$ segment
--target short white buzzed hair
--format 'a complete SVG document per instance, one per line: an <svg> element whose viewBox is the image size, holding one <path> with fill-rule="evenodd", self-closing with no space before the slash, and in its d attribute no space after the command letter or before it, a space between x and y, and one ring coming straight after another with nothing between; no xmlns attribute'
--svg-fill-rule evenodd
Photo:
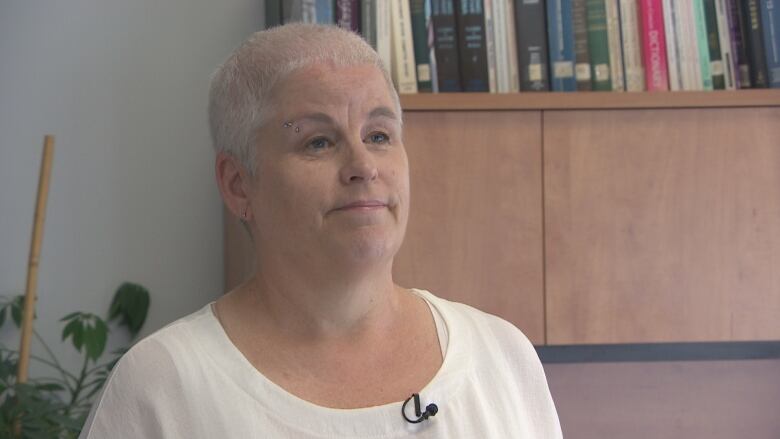
<svg viewBox="0 0 780 439"><path fill-rule="evenodd" d="M255 145L262 140L256 138L257 131L265 122L271 111L268 100L276 83L297 69L322 62L330 62L338 66L373 65L380 69L389 87L399 119L401 115L400 102L387 68L372 47L357 34L332 25L292 23L256 32L237 48L217 70L211 81L208 112L213 146L217 152L224 151L234 155L253 175L255 168Z"/></svg>

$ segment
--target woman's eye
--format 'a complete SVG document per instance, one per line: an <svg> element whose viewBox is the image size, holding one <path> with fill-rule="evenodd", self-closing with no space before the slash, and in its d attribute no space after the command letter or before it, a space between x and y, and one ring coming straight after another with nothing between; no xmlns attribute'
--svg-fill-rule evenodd
<svg viewBox="0 0 780 439"><path fill-rule="evenodd" d="M389 143L389 137L386 133L376 132L378 133L374 133L370 134L368 139L371 143L380 144L384 144Z"/></svg>
<svg viewBox="0 0 780 439"><path fill-rule="evenodd" d="M307 144L307 148L313 150L320 150L325 149L330 146L330 142L327 138L321 137L312 140Z"/></svg>

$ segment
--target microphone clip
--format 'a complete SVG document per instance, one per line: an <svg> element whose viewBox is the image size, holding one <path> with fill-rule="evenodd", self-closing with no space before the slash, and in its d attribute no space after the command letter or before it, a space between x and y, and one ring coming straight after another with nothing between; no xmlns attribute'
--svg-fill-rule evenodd
<svg viewBox="0 0 780 439"><path fill-rule="evenodd" d="M421 406L419 394L415 393L406 400L402 406L402 414L405 420L410 423L414 424L419 423L427 419L432 416L436 415L438 411L438 406L432 403L427 405L424 412L421 410ZM415 416L417 416L417 419L410 419L406 414L406 406L412 398L414 400L415 412Z"/></svg>

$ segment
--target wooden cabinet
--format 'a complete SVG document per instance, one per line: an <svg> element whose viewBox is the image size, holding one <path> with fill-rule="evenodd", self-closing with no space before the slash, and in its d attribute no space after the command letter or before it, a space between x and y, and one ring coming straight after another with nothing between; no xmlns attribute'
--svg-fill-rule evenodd
<svg viewBox="0 0 780 439"><path fill-rule="evenodd" d="M394 279L401 285L423 288L448 299L467 303L513 322L535 343L544 343L542 224L541 114L533 111L502 112L482 111L478 112L411 112L405 115L404 127L405 144L409 158L412 201L406 239L394 262Z"/></svg>
<svg viewBox="0 0 780 439"><path fill-rule="evenodd" d="M608 343L780 339L780 107L770 108L572 111L551 111L544 114L545 237L546 247L546 295L548 318L548 344Z"/></svg>
<svg viewBox="0 0 780 439"><path fill-rule="evenodd" d="M453 94L401 96L405 114L405 144L411 161L412 209L405 243L396 259L394 270L398 283L428 289L445 298L460 301L504 317L522 329L535 344L626 343L688 341L780 340L780 89L733 92ZM247 250L237 221L226 218L226 281L228 288L240 281L248 267Z"/></svg>

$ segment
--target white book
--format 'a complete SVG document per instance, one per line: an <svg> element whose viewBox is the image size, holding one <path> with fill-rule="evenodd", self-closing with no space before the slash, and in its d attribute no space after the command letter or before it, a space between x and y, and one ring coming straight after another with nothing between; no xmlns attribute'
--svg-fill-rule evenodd
<svg viewBox="0 0 780 439"><path fill-rule="evenodd" d="M662 3L664 19L664 26L666 43L668 75L670 91L678 91L682 90L682 80L681 65L679 62L678 53L679 39L677 35L676 24L676 14L675 9L672 4L672 0L663 0Z"/></svg>
<svg viewBox="0 0 780 439"><path fill-rule="evenodd" d="M625 87L623 71L623 61L618 0L605 0L609 51L610 68L610 72L612 80L612 87L613 91L625 91Z"/></svg>
<svg viewBox="0 0 780 439"><path fill-rule="evenodd" d="M392 78L397 88L399 93L418 93L415 68L416 67L414 57L410 10L408 1L404 0L388 0L391 5L392 53Z"/></svg>
<svg viewBox="0 0 780 439"><path fill-rule="evenodd" d="M392 41L391 18L391 5L389 1L379 0L371 0L376 3L374 7L376 12L374 19L376 23L376 50L380 58L388 71L392 72Z"/></svg>
<svg viewBox="0 0 780 439"><path fill-rule="evenodd" d="M721 59L723 64L725 84L725 89L730 90L736 89L736 77L734 69L733 56L731 44L730 31L728 20L726 0L715 0L718 33L721 55Z"/></svg>
<svg viewBox="0 0 780 439"><path fill-rule="evenodd" d="M506 12L506 4L505 0L490 0L493 9L492 12L495 43L496 61L496 84L497 92L501 93L505 93L509 92L509 60L507 34L507 22L505 18Z"/></svg>
<svg viewBox="0 0 780 439"><path fill-rule="evenodd" d="M678 59L681 65L682 79L682 90L687 91L696 91L702 89L701 78L699 72L700 68L699 65L697 45L695 39L695 27L693 21L694 17L693 12L693 4L691 0L685 1L674 1L676 24L678 43Z"/></svg>
<svg viewBox="0 0 780 439"><path fill-rule="evenodd" d="M434 35L434 28L432 18L432 11L431 0L425 0L425 8L427 44L429 51L429 59L432 88L433 93L439 93L438 82L438 76L435 52Z"/></svg>
<svg viewBox="0 0 780 439"><path fill-rule="evenodd" d="M516 38L515 18L514 5L514 0L506 0L506 11L507 35L506 39L508 43L508 57L509 91L512 92L519 92L520 88L517 47Z"/></svg>
<svg viewBox="0 0 780 439"><path fill-rule="evenodd" d="M626 91L643 91L645 88L645 74L642 57L640 37L638 0L620 0L620 20L623 51L623 56Z"/></svg>
<svg viewBox="0 0 780 439"><path fill-rule="evenodd" d="M497 91L497 69L496 50L495 25L493 17L493 13L492 0L483 0L483 13L485 25L485 44L487 56L488 77L489 87L489 92L494 93Z"/></svg>

